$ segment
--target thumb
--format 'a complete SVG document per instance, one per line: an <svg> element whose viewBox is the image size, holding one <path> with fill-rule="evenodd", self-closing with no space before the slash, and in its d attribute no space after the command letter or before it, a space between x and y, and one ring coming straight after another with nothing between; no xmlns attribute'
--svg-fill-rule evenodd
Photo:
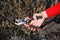
<svg viewBox="0 0 60 40"><path fill-rule="evenodd" d="M33 25L34 21L32 21L28 24Z"/></svg>

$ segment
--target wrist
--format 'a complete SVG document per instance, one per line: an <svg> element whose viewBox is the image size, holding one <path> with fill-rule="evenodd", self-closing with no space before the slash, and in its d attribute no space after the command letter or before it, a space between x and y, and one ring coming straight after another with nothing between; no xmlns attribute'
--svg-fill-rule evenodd
<svg viewBox="0 0 60 40"><path fill-rule="evenodd" d="M47 11L42 11L44 12L41 12L43 16L45 19L49 17L48 16L46 12Z"/></svg>

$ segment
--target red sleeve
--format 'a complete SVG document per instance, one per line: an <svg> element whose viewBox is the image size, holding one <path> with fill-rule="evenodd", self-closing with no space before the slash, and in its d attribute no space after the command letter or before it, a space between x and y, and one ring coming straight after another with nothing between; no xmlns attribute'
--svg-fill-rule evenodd
<svg viewBox="0 0 60 40"><path fill-rule="evenodd" d="M49 8L45 10L48 16L48 18L50 18L59 14L60 14L60 2L58 3L52 7Z"/></svg>

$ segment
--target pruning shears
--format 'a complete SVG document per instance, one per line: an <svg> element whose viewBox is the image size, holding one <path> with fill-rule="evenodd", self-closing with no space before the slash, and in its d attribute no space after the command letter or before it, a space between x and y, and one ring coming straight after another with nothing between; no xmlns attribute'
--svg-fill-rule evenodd
<svg viewBox="0 0 60 40"><path fill-rule="evenodd" d="M29 17L27 17L20 19L15 19L15 24L18 25L18 26L23 24L24 26L32 28L37 30L38 29L41 27L36 27L28 24L33 20L34 20L34 19L28 16ZM42 18L42 16L36 16L37 20Z"/></svg>

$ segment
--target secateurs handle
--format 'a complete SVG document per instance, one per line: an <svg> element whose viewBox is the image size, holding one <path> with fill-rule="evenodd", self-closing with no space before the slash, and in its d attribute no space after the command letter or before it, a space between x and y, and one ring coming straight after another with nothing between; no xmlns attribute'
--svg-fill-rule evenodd
<svg viewBox="0 0 60 40"><path fill-rule="evenodd" d="M42 19L42 16L36 16L37 20L40 19Z"/></svg>
<svg viewBox="0 0 60 40"><path fill-rule="evenodd" d="M37 20L40 19L42 19L42 16L36 16ZM34 20L34 18L31 18L31 20Z"/></svg>

